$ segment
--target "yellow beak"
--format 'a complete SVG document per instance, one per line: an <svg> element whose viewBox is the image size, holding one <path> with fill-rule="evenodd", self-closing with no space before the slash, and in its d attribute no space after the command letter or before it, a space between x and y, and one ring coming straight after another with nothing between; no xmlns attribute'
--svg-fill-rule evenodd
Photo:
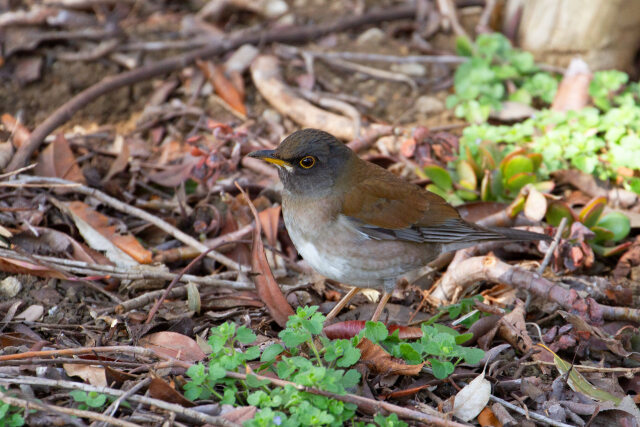
<svg viewBox="0 0 640 427"><path fill-rule="evenodd" d="M258 151L255 151L247 155L250 157L256 158L276 165L278 166L289 167L293 166L288 162L283 160L275 157L275 150L262 150Z"/></svg>

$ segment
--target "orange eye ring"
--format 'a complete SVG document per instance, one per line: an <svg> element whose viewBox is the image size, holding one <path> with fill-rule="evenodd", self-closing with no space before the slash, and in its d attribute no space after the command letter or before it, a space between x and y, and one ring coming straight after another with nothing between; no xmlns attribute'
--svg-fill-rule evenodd
<svg viewBox="0 0 640 427"><path fill-rule="evenodd" d="M314 157L312 156L304 156L299 162L299 164L302 168L309 169L314 166L316 161Z"/></svg>

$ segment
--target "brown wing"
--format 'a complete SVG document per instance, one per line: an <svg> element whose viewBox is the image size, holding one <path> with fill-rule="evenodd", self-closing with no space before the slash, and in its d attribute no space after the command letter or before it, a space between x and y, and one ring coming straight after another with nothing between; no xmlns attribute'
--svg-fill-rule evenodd
<svg viewBox="0 0 640 427"><path fill-rule="evenodd" d="M460 242L468 239L479 240L497 240L505 236L462 220L456 209L451 206L440 196L408 183L382 168L368 166L365 162L360 160L353 165L353 174L355 183L345 195L341 213L351 219L361 232L374 239L443 243Z"/></svg>

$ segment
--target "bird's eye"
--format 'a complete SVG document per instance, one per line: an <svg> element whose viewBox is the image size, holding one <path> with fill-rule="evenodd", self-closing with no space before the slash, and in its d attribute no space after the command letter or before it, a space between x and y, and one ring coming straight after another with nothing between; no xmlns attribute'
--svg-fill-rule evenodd
<svg viewBox="0 0 640 427"><path fill-rule="evenodd" d="M300 166L306 169L308 169L314 166L315 162L315 158L312 156L304 156L299 162Z"/></svg>

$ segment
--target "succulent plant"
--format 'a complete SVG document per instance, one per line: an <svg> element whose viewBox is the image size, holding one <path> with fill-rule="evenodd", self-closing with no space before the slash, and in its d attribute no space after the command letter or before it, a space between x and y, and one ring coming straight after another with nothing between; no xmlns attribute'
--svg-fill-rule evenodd
<svg viewBox="0 0 640 427"><path fill-rule="evenodd" d="M504 150L493 144L481 143L474 157L468 147L465 151L465 156L456 162L454 172L435 165L429 165L424 168L424 173L432 182L426 189L442 196L453 204L476 200L505 202L515 199L524 187L529 185L544 193L551 191L554 183L540 180L539 168L542 162L542 155L538 153L527 153L524 148L519 148L504 156Z"/></svg>
<svg viewBox="0 0 640 427"><path fill-rule="evenodd" d="M612 211L603 216L607 201L606 197L596 197L590 201L576 214L567 203L560 201L554 201L549 204L546 215L546 222L556 227L561 222L562 218L567 218L567 231L572 223L576 221L581 223L588 228L594 233L594 237L588 242L594 252L602 256L611 256L623 252L630 244L629 242L620 244L618 243L626 237L630 231L630 221L628 217L620 212Z"/></svg>

